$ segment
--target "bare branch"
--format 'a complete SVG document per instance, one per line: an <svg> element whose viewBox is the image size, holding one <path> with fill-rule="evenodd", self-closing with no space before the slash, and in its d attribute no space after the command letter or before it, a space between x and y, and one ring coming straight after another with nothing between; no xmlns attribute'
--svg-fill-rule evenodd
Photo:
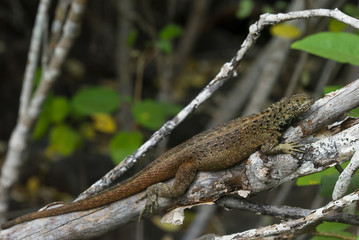
<svg viewBox="0 0 359 240"><path fill-rule="evenodd" d="M32 89L32 81L30 78L36 65L38 56L36 58L36 62L31 56L31 65L25 75L30 75L25 77L25 86L21 96L23 109L20 114L17 124L11 135L9 143L9 147L2 170L0 181L0 212L3 213L7 211L7 192L10 186L17 180L19 168L24 161L24 156L28 146L28 140L31 129L37 118L48 93L59 74L61 67L70 48L78 33L81 22L81 18L83 14L86 4L86 0L74 0L67 20L64 27L63 35L55 48L55 52L51 58L48 66L43 70L43 74L40 82L36 90L31 99L29 99ZM44 15L47 8L43 6L44 2L48 5L48 1L43 0L40 5L40 15ZM39 35L38 31L41 27L35 26L37 35ZM30 53L38 50L30 49ZM42 37L38 36L40 38L35 40L39 42Z"/></svg>
<svg viewBox="0 0 359 240"><path fill-rule="evenodd" d="M338 180L333 191L332 198L335 200L345 195L351 182L351 179L355 172L359 167L359 152L357 147L356 151L351 159L349 164L348 165L340 175Z"/></svg>
<svg viewBox="0 0 359 240"><path fill-rule="evenodd" d="M30 103L30 96L33 89L33 85L37 63L39 58L43 27L45 23L47 11L48 11L50 0L43 0L40 1L33 31L31 40L26 69L24 75L23 85L20 97L20 101L18 123L11 136L9 143L9 148L7 156L7 159L16 159L14 160L6 160L2 167L0 181L0 220L2 223L6 219L4 215L8 208L8 196L7 191L16 180L18 175L18 169L21 164L20 162L23 157L23 151L25 147L23 142L26 141L26 127L21 124L22 119L24 119L28 113L28 107Z"/></svg>
<svg viewBox="0 0 359 240"><path fill-rule="evenodd" d="M43 27L46 21L47 17L46 17L48 10L50 2L49 0L42 0L39 5L38 11L35 22L33 31L29 50L28 55L28 60L25 71L24 76L23 85L20 100L19 117L25 116L30 100L30 95L33 89L33 82L35 75L36 68L38 61L40 52L40 48L42 36Z"/></svg>
<svg viewBox="0 0 359 240"><path fill-rule="evenodd" d="M355 192L337 200L329 202L326 206L315 210L310 214L305 217L299 219L286 221L276 224L256 229L252 229L241 233L237 233L230 235L213 238L217 240L226 239L262 239L266 237L271 237L275 236L280 238L280 236L295 236L301 233L304 229L311 228L319 224L325 217L329 216L333 212L341 211L340 210L354 202L359 200L359 192Z"/></svg>
<svg viewBox="0 0 359 240"><path fill-rule="evenodd" d="M77 200L81 199L100 191L107 187L117 179L125 172L136 163L139 158L143 156L152 148L166 136L176 127L201 104L206 100L220 87L230 78L237 75L236 72L240 62L244 56L255 43L261 32L265 26L274 24L285 21L313 17L330 17L346 23L354 27L359 29L359 20L351 17L343 13L337 9L334 10L322 9L312 10L296 11L285 14L265 14L261 15L259 21L250 26L248 35L242 44L241 47L231 61L224 64L215 78L200 92L196 98L191 101L188 105L171 120L167 122L157 131L137 150L133 154L129 156L117 166L80 195Z"/></svg>
<svg viewBox="0 0 359 240"><path fill-rule="evenodd" d="M51 37L49 43L47 47L48 47L46 51L46 60L48 60L51 56L56 45L56 44L60 38L66 18L69 6L71 2L71 0L59 0L55 11L55 15L54 20L51 27Z"/></svg>
<svg viewBox="0 0 359 240"><path fill-rule="evenodd" d="M269 189L285 181L307 174L323 170L335 162L341 162L352 155L359 140L359 125L355 125L348 129L329 137L325 136L321 139L310 139L312 143L306 147L308 152L295 158L289 155L279 155L267 158L259 153L254 153L246 163L226 170L215 172L200 172L196 180L185 195L177 199L159 199L160 207L156 208L155 212L167 210L181 205L185 206L207 202L213 202L225 193L237 190L241 196L246 196ZM13 240L28 237L28 239L49 238L67 239L91 237L97 236L113 228L137 218L144 205L144 200L138 201L142 192L105 207L88 211L70 213L55 217L40 219L25 223L0 232L0 238L11 236ZM152 147L168 134L227 80L235 75L240 62L249 49L253 46L261 31L265 26L289 20L313 17L332 17L359 29L359 21L344 14L337 10L320 9L294 12L286 14L265 14L260 17L259 21L250 27L250 32L240 49L230 62L225 63L215 78L202 90L198 96L173 119L168 122L131 156L91 187L83 196L95 192L111 183L132 165ZM317 102L296 128L289 129L287 136L290 140L297 135L306 136L334 119L347 110L358 105L358 89L359 79L356 82L337 92ZM288 221L282 224L245 232L240 234L232 235L236 237L246 237L267 236L280 233L285 234L315 225L332 211L338 211L352 202L358 200L358 195L354 192L315 211L304 219ZM323 107L328 106L341 108L336 112L329 112ZM93 227L93 222L97 222L96 228ZM56 73L49 71L51 76Z"/></svg>
<svg viewBox="0 0 359 240"><path fill-rule="evenodd" d="M331 136L325 132L322 137L318 136L314 139L310 137L305 141L313 142L306 146L307 152L295 158L287 154L283 154L267 157L257 152L251 155L249 159L241 164L226 170L211 172L200 172L186 194L177 199L159 198L159 207L154 208L154 214L182 206L187 207L175 209L177 215L182 213L183 209L193 205L213 203L224 194L235 191L241 196L245 198L254 194L272 189L282 183L310 173L322 171L336 163L342 162L353 154L355 146L359 141L359 123ZM79 237L92 237L100 235L109 230L118 226L138 219L139 215L145 204L145 199L142 198L144 193L140 193L99 209L71 213L53 217L39 219L21 224L0 232L0 238L9 234L15 239L20 239L26 236L32 239L54 237L61 239L69 239ZM335 104L336 99L340 100L340 96L333 94L331 102ZM169 221L174 221L172 212L169 212ZM318 109L311 114L315 114L322 111ZM93 228L93 222L96 222L96 228ZM319 108L325 108L325 104ZM310 114L307 118L312 118ZM34 235L29 236L29 232Z"/></svg>
<svg viewBox="0 0 359 240"><path fill-rule="evenodd" d="M238 197L234 196L227 196L223 197L216 201L216 204L223 207L227 209L233 209L249 211L256 214L272 216L281 219L295 219L305 217L309 215L314 210L296 207L286 206L276 206L263 203L257 203L242 199ZM340 212L333 212L322 219L324 221L345 223L355 225L359 225L359 216L354 215Z"/></svg>

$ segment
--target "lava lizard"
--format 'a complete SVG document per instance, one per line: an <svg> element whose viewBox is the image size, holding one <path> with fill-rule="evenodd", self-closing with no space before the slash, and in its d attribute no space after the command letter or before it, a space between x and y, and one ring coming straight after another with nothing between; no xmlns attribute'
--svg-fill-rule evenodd
<svg viewBox="0 0 359 240"><path fill-rule="evenodd" d="M151 208L156 201L158 196L168 198L175 198L181 196L189 186L195 177L197 171L213 171L225 169L235 165L248 157L259 149L266 154L286 153L293 154L299 151L300 144L291 143L278 144L278 139L282 134L280 133L294 121L313 104L314 100L309 94L301 93L288 98L283 98L266 109L259 113L233 120L221 126L208 130L197 135L183 143L167 151L137 174L122 183L90 197L54 208L27 214L4 223L1 227L5 229L18 224L36 219L59 215L71 212L83 211L107 205L147 189L147 200L145 209ZM161 183L175 176L173 185Z"/></svg>

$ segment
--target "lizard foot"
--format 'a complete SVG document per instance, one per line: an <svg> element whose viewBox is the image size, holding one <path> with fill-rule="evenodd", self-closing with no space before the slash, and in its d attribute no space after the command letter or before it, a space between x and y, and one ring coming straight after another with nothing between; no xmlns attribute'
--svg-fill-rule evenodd
<svg viewBox="0 0 359 240"><path fill-rule="evenodd" d="M150 212L151 215L153 211L153 206L158 206L158 194L159 184L161 184L162 183L158 183L147 188L146 193L146 202L145 206L141 212L138 220L139 222L144 214L148 209Z"/></svg>
<svg viewBox="0 0 359 240"><path fill-rule="evenodd" d="M277 147L279 151L281 151L283 153L294 155L297 153L304 153L306 152L300 149L301 148L302 148L306 145L300 144L297 142L287 142L285 143L279 144Z"/></svg>

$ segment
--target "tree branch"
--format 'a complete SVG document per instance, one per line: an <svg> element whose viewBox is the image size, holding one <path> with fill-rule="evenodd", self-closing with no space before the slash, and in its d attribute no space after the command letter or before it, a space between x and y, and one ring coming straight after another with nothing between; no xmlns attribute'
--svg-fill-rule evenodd
<svg viewBox="0 0 359 240"><path fill-rule="evenodd" d="M216 204L222 207L229 209L245 210L256 214L272 216L281 219L296 219L305 217L309 215L314 210L296 207L286 206L276 206L263 203L257 203L242 199L237 196L225 196L216 201ZM350 224L355 225L359 225L359 216L354 215L340 212L333 212L322 219L323 221L334 222L338 222Z"/></svg>
<svg viewBox="0 0 359 240"><path fill-rule="evenodd" d="M79 196L78 200L94 194L103 190L121 176L152 148L156 145L176 127L190 114L196 109L230 78L237 75L237 71L239 64L245 55L255 43L261 32L265 26L285 21L297 19L303 19L313 17L330 17L346 23L354 27L359 29L359 20L358 20L347 15L338 10L319 9L317 10L312 10L296 11L285 14L265 14L261 15L259 21L251 25L249 29L249 33L234 57L228 62L223 65L220 71L217 75L198 95L195 99L194 99L171 120L167 122L157 131L138 149L124 160L117 166L94 184Z"/></svg>
<svg viewBox="0 0 359 240"><path fill-rule="evenodd" d="M42 108L44 102L48 93L59 74L62 65L68 52L74 41L78 33L81 23L82 16L86 6L86 0L74 0L68 17L65 24L63 34L55 48L54 53L45 69L42 69L42 76L38 86L30 99L30 93L33 89L32 82L34 71L36 67L37 59L32 59L34 54L35 49L30 49L28 65L25 74L24 86L20 97L21 101L20 114L17 123L11 135L9 142L9 146L5 161L2 167L0 181L0 212L2 216L7 209L7 193L9 188L17 179L20 166L23 164L25 155L28 145L28 139L32 128ZM39 8L38 15L44 15L47 8L42 5L49 1L41 1ZM35 25L34 35L35 41L40 41L39 30L37 25ZM39 46L39 42L31 45Z"/></svg>
<svg viewBox="0 0 359 240"><path fill-rule="evenodd" d="M252 154L248 160L234 167L225 170L213 172L199 172L194 182L189 189L186 194L177 199L159 198L159 207L154 208L154 214L174 209L176 209L166 214L167 221L178 224L181 220L173 217L181 215L184 209L198 204L212 204L221 196L233 191L245 198L263 191L269 190L284 182L312 173L321 171L329 167L334 163L341 163L352 155L356 145L359 141L359 124L347 126L344 122L336 127L342 130L331 134L323 131L322 135L318 135L314 138L309 136L304 142L311 142L305 146L306 154L300 154L295 158L287 154L283 154L267 157L258 152ZM24 237L31 239L54 237L61 239L74 239L78 236L91 238L100 235L116 227L138 219L139 215L145 204L144 193L140 193L99 209L95 209L87 211L70 213L54 217L44 218L21 224L0 232L0 237L11 235L12 239L20 239ZM323 99L317 101L311 109L311 114L300 122L304 123L327 106L317 106ZM336 100L341 101L340 94L334 94L329 97L331 103L336 104ZM348 94L350 99L350 86L344 88L343 94ZM96 229L92 226L96 221ZM351 85L359 83L358 80ZM313 126L319 123L313 122ZM288 132L296 130L292 128ZM343 104L342 109L346 108ZM144 217L148 216L147 212Z"/></svg>
<svg viewBox="0 0 359 240"><path fill-rule="evenodd" d="M294 220L283 221L279 224L274 224L269 226L263 227L256 229L252 229L241 233L237 233L230 235L212 238L217 240L226 239L262 239L266 237L271 237L275 236L279 239L285 237L294 237L302 233L306 229L312 228L319 224L326 217L330 216L333 212L337 212L354 202L359 200L359 192L357 191L355 192L335 201L332 201L323 207L315 210L305 217Z"/></svg>
<svg viewBox="0 0 359 240"><path fill-rule="evenodd" d="M325 135L306 138L306 153L294 157L283 154L267 157L258 152L252 154L248 160L232 168L216 172L200 172L186 194L177 199L159 199L160 206L155 209L155 213L171 209L180 206L187 206L202 203L212 203L225 193L236 191L240 196L245 197L274 187L284 182L307 174L324 170L334 163L343 161L352 155L359 140L359 125L355 125L345 130L330 136ZM59 239L89 238L99 235L125 223L135 220L144 206L144 200L138 200L144 193L140 193L101 208L31 221L0 232L0 238L21 239L25 237L29 239L50 238ZM235 74L241 60L247 52L254 44L264 26L288 20L322 16L335 18L359 29L359 21L344 14L337 10L330 10L320 9L294 12L286 14L265 14L260 17L259 21L250 27L250 32L240 49L230 62L225 63L217 75L201 92L198 96L173 119L168 122L131 156L91 187L82 197L99 190L111 183L131 166L152 147L168 134L227 80ZM358 96L358 89L359 79L350 85L316 102L296 128L289 129L285 135L287 139L299 139L312 133L348 110L359 105ZM288 221L282 224L245 232L234 236L254 237L280 233L285 234L315 225L332 211L337 211L354 201L358 200L358 195L354 193L346 196L319 209L302 219ZM328 108L336 107L337 111L328 112ZM92 226L96 221L96 229Z"/></svg>

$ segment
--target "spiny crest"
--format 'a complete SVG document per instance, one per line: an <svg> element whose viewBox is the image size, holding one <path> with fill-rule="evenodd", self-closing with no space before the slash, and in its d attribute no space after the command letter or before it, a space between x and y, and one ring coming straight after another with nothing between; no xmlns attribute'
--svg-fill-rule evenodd
<svg viewBox="0 0 359 240"><path fill-rule="evenodd" d="M289 98L284 97L279 101L273 104L268 109L264 110L269 114L268 117L272 119L273 123L274 124L281 128L291 123L295 119L308 109L314 102L314 98L309 95L305 93L297 94Z"/></svg>

